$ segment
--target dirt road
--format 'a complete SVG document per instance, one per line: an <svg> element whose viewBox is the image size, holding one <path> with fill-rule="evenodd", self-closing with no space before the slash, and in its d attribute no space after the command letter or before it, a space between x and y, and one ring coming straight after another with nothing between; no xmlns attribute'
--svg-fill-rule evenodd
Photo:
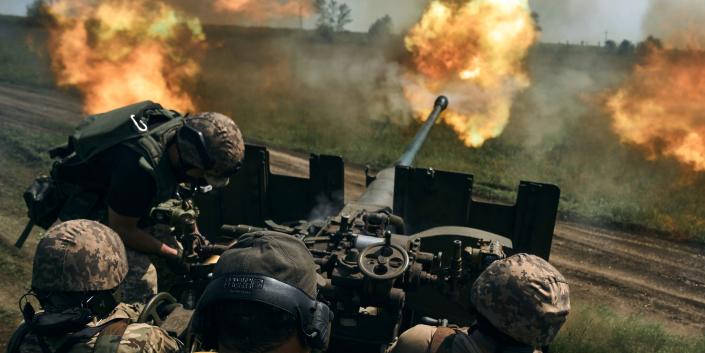
<svg viewBox="0 0 705 353"><path fill-rule="evenodd" d="M671 329L686 333L700 333L705 331L705 247L701 245L685 245L659 239L647 234L630 234L566 223L557 225L550 261L567 276L572 290L579 298L597 303L606 303L622 312L641 313L658 321L662 321Z"/></svg>
<svg viewBox="0 0 705 353"><path fill-rule="evenodd" d="M675 243L657 238L648 234L629 234L568 223L558 223L552 249L551 262L563 272L569 280L574 300L608 305L623 313L640 313L661 322L674 331L684 333L699 333L705 331L705 246L701 245ZM74 120L80 113L80 105L75 101L65 101L67 97L49 92L37 92L17 87L0 85L0 119L22 119L11 123L36 125L35 128L44 129L42 122L57 121L57 114ZM307 156L273 149L271 154L274 173L308 176ZM355 200L364 189L364 175L361 167L349 166L346 172L346 200ZM6 114L10 108L18 114Z"/></svg>

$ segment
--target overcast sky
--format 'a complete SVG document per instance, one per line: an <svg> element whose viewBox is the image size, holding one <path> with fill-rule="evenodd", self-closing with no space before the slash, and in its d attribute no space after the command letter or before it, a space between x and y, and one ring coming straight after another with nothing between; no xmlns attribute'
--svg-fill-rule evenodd
<svg viewBox="0 0 705 353"><path fill-rule="evenodd" d="M642 30L643 17L647 10L649 0L529 0L533 10L539 13L543 32L541 40L551 42L562 41L596 43L604 40L606 30L610 39L618 40L627 39L635 41L645 38L645 34ZM383 15L388 14L392 17L396 28L400 29L414 23L419 17L427 0L340 0L350 5L354 21L348 28L355 31L366 31L372 22ZM0 0L0 13L19 15L23 15L27 5L33 0Z"/></svg>

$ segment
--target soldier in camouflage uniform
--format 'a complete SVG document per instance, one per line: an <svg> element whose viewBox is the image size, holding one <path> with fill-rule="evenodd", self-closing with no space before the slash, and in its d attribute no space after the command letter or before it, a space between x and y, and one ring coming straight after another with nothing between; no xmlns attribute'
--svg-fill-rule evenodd
<svg viewBox="0 0 705 353"><path fill-rule="evenodd" d="M32 281L32 292L38 298L43 310L36 313L29 305L23 311L25 321L14 334L8 346L7 353L136 353L179 352L183 345L158 327L134 323L140 312L141 305L117 304L113 295L128 271L125 249L119 236L109 228L95 221L73 220L51 227L38 244L33 266Z"/></svg>
<svg viewBox="0 0 705 353"><path fill-rule="evenodd" d="M66 199L58 213L59 220L84 219L100 220L119 234L127 249L129 271L124 282L126 302L144 302L157 291L157 271L148 255L155 255L161 257L174 268L183 270L184 266L178 249L149 233L149 213L152 207L173 197L179 183L204 186L223 187L227 185L230 177L238 171L244 157L244 142L241 132L233 120L222 114L210 112L184 116L166 109L155 103L146 101L90 117L80 124L66 146L54 150L53 155L60 157L50 175Z"/></svg>
<svg viewBox="0 0 705 353"><path fill-rule="evenodd" d="M552 265L537 256L525 254L519 254L495 262L486 269L478 278L471 291L471 301L477 312L478 319L474 325L468 329L457 329L419 325L412 328L401 335L391 353L476 353L513 352L540 353L540 349L549 345L555 337L566 319L570 309L569 290L566 280Z"/></svg>

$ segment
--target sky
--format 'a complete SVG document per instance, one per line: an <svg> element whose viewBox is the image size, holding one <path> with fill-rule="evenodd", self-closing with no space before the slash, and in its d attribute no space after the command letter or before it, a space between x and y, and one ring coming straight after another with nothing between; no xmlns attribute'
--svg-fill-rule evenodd
<svg viewBox="0 0 705 353"><path fill-rule="evenodd" d="M547 42L562 42L569 41L574 43L582 41L595 44L599 41L605 41L605 31L608 38L618 42L624 39L639 41L645 38L650 33L643 33L642 27L644 19L650 4L650 0L529 0L533 11L539 13L539 23L542 28L542 35L541 40Z"/></svg>
<svg viewBox="0 0 705 353"><path fill-rule="evenodd" d="M593 44L604 41L606 30L608 38L618 41L625 39L638 41L651 33L643 33L642 27L643 19L651 0L529 0L532 9L540 15L540 24L543 30L541 40L545 42L565 42L578 43L582 41ZM388 14L392 17L396 30L400 31L414 23L420 16L427 0L339 0L347 3L351 8L354 21L347 27L354 31L366 31L374 20ZM0 0L0 13L19 15L23 15L27 6L33 0ZM306 26L312 26L313 20L309 20Z"/></svg>

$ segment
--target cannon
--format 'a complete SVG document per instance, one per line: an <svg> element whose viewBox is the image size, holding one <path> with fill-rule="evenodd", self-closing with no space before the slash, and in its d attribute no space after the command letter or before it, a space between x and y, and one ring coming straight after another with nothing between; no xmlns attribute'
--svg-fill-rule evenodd
<svg viewBox="0 0 705 353"><path fill-rule="evenodd" d="M268 149L248 143L243 167L226 188L204 194L196 194L193 200L165 203L153 213L161 222L177 226L177 234L193 264L185 282L173 288L172 293L190 308L207 282L217 255L236 242L241 235L258 230L275 230L301 239L309 248L321 270L320 300L326 301L334 312L330 352L378 352L385 348L404 330L418 323L444 325L449 322L460 325L470 325L474 319L467 295L476 277L493 261L517 252L529 252L548 259L553 235L560 191L556 186L531 182L520 182L516 204L506 205L479 201L473 198L473 175L412 167L414 160L432 128L448 105L446 97L438 97L431 113L403 154L394 164L374 175L366 170L367 189L358 200L344 202L344 163L341 157L311 154L309 161L309 178L273 174L270 169ZM208 239L193 232L196 217L201 234L208 234Z"/></svg>

